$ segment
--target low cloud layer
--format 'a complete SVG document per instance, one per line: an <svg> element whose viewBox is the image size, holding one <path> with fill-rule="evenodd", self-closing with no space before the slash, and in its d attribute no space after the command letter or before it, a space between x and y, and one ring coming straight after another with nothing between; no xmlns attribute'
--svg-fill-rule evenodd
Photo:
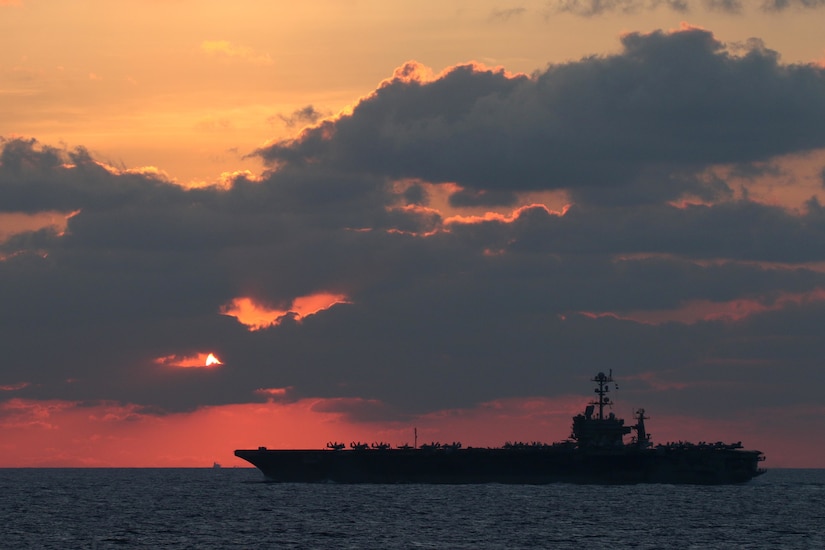
<svg viewBox="0 0 825 550"><path fill-rule="evenodd" d="M627 14L664 8L683 13L688 13L700 9L704 9L731 14L740 14L747 11L760 11L770 13L777 13L792 9L804 9L811 10L825 7L825 0L764 0L760 2L739 0L552 0L547 4L551 12L562 13L570 13L585 17L590 17L610 13L620 13Z"/></svg>
<svg viewBox="0 0 825 550"><path fill-rule="evenodd" d="M360 419L395 418L508 397L581 393L583 378L611 367L641 393L657 387L682 388L649 393L645 401L674 413L717 415L746 411L756 405L819 404L818 388L808 383L822 366L819 332L825 318L825 210L815 197L793 209L750 197L747 178L731 179L730 165L744 173L784 156L820 154L825 145L825 70L814 65L784 65L776 54L758 42L734 53L707 31L689 28L675 33L626 34L621 53L552 66L530 77L463 64L432 78L416 63L401 68L346 115L317 122L292 139L257 151L271 166L261 177L236 176L228 187L183 188L153 172L106 167L84 149L64 150L21 138L4 140L0 157L0 222L11 215L52 213L61 223L12 232L0 247L0 322L4 328L4 360L0 367L0 398L61 399L86 403L119 402L160 414L211 405L316 396L336 399L323 405ZM298 299L324 293L347 298L312 315L284 315L277 324L255 330L222 310L242 296L270 310L285 311ZM210 368L178 368L158 358L197 356L213 352L224 364ZM548 192L565 194L567 207L556 210L529 198ZM310 123L318 113L307 108L293 116ZM440 191L453 196L452 206L436 203ZM479 206L499 209L507 214L479 215ZM686 321L678 312L699 311Z"/></svg>

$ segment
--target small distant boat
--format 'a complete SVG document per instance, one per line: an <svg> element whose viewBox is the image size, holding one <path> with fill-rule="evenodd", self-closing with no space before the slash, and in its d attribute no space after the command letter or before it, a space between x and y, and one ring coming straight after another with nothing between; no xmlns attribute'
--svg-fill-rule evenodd
<svg viewBox="0 0 825 550"><path fill-rule="evenodd" d="M217 462L213 462L212 470L213 469L221 469L221 465Z"/></svg>
<svg viewBox="0 0 825 550"><path fill-rule="evenodd" d="M328 450L271 450L261 446L256 450L236 450L234 454L256 466L268 480L278 482L401 483L503 483L526 484L562 483L595 484L624 484L649 483L714 485L744 483L766 471L758 466L765 458L761 451L743 449L741 443L672 443L653 446L644 422L647 418L643 408L635 411L635 425L626 425L624 420L603 410L613 404L607 394L613 381L612 370L608 376L601 372L592 378L598 398L590 402L583 413L573 417L572 434L568 440L551 444L538 443L509 443L497 448L462 447L461 443L443 444L438 443L392 448L386 443L369 444L352 442L349 450L341 443L327 443ZM623 437L635 433L627 443Z"/></svg>

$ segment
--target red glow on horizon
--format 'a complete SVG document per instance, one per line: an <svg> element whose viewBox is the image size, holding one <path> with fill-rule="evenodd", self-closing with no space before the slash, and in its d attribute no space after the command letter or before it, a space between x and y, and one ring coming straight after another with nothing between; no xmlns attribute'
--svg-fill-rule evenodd
<svg viewBox="0 0 825 550"><path fill-rule="evenodd" d="M315 398L286 403L273 400L263 403L204 407L192 412L156 416L143 413L136 405L101 404L93 406L65 401L41 401L14 399L0 403L0 467L209 467L214 462L242 467L249 465L233 456L234 449L264 446L275 449L323 449L327 441L386 441L394 445L413 443L413 430L417 429L419 443L460 441L466 446L499 446L508 441L551 442L568 438L572 416L581 411L587 396L549 397L499 399L472 408L444 410L399 421L356 422L345 412L353 402ZM747 416L731 418L699 418L650 413L649 427L657 444L672 441L742 441L744 447L764 451L768 458L767 467L823 467L825 441L809 438L811 427L799 418L825 418L825 408L790 408L755 410Z"/></svg>

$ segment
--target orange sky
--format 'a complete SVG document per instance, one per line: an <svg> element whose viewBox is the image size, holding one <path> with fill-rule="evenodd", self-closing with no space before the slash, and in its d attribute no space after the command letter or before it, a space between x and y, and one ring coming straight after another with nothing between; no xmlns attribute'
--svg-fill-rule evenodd
<svg viewBox="0 0 825 550"><path fill-rule="evenodd" d="M254 239L216 253L213 263L182 267L184 253L198 250L198 238L178 250L137 246L121 259L116 245L85 262L119 236L123 212L112 210L109 231L84 222L107 207L94 202L76 208L13 206L0 210L0 244L22 242L0 249L0 262L8 265L26 249L43 261L85 266L61 279L69 284L89 275L79 289L100 289L117 318L118 295L103 292L110 280L94 271L102 264L122 265L122 278L139 277L148 315L159 315L155 331L142 326L144 309L130 319L154 342L151 353L127 337L131 324L105 333L131 346L107 356L99 371L67 366L54 380L22 360L0 373L0 467L53 466L244 466L231 452L236 448L322 448L328 440L409 443L415 426L420 441L462 441L464 445L497 445L509 440L557 441L569 436L570 418L584 407L591 394L587 379L605 366L585 364L564 390L549 397L541 389L498 397L486 389L465 403L408 413L402 420L372 418L375 410L397 410L373 396L380 382L402 396L381 360L395 353L402 362L410 351L378 336L373 348L350 343L348 314L372 321L355 295L360 292L382 306L375 329L402 324L418 301L392 303L396 287L438 286L455 255L451 238L481 243L487 230L504 234L478 246L490 257L533 245L526 232L594 214L599 207L568 210L577 200L573 186L519 189L513 201L450 202L465 188L455 182L387 172L398 198L422 189L428 200L382 204L361 219L344 192L341 204L315 203L297 214L290 210L266 238L290 242L260 264L236 260L262 244ZM591 56L610 56L623 51L620 37L636 32L707 29L733 53L755 48L755 37L780 54L781 63L825 66L824 11L794 7L771 13L746 2L738 14L710 9L695 1L688 13L631 1L632 9L585 15L554 10L561 3L529 0L510 8L495 0L400 3L374 0L312 0L301 2L146 0L56 2L21 0L0 2L0 145L19 138L67 153L83 147L105 173L82 181L148 182L162 188L247 189L273 178L278 206L306 198L274 175L285 157L265 162L262 152L312 143L302 130L339 117L394 82L393 71L414 59L432 82L446 80L454 67L475 61L478 73L500 66L508 79ZM825 415L822 406L786 397L805 388L789 384L772 390L786 398L757 403L724 417L692 413L700 384L662 388L658 380L681 382L684 374L665 367L654 377L631 376L630 404L617 397L617 413L627 418L639 399L675 397L680 406L662 414L648 407L654 440L738 441L767 453L767 467L825 467L825 443L809 435ZM704 280L701 292L673 304L641 302L633 308L574 306L548 315L558 326L592 322L593 332L619 350L637 334L621 322L689 329L701 321L760 325L761 314L822 308L824 287L808 280L824 272L822 260L769 260L725 257L717 263L687 252L684 262L707 270L747 266L766 279L780 272L800 279L731 296ZM825 149L810 147L765 157L752 174L732 160L710 161L696 179L724 181L732 192L725 200L778 207L795 220L816 210L812 196L825 205ZM242 384L254 384L251 367L314 387L306 393L289 385L253 387L244 403L216 404L209 400L220 392L193 371L191 389L163 377L163 370L209 371L230 381L237 356L245 357ZM208 199L171 216L208 242L233 242L234 219L254 223L269 216L254 209L198 212ZM39 341L39 329L85 309L84 299L55 290L53 310L17 305L9 318L22 325L35 315L26 345L38 353L53 343ZM296 366L302 355L338 358L328 347L352 344L350 361L377 364L316 391L314 376ZM186 405L172 411L127 402L128 385L146 380L170 384L157 392L191 391ZM474 364L479 357L462 350L430 357L449 365L459 355L468 386L504 384L510 366L501 358L496 373ZM89 255L39 246L39 230L53 229L59 237L76 215L74 237L98 230L102 244L92 239ZM608 251L610 265L667 262L679 254L657 249L636 254ZM108 399L74 388L118 368L125 372ZM329 341L297 344L280 358L268 358L277 343L303 338L304 323L331 337ZM724 363L737 332L690 365L699 370ZM484 324L466 301L421 314L435 323L465 306L469 326ZM509 301L479 283L495 314L482 321L506 324ZM349 214L341 238L320 236L326 219ZM456 288L475 284L474 263L456 264ZM691 196L665 204L691 207L719 205L723 199ZM709 396L724 401L725 382L708 370ZM584 254L598 255L613 232L605 230ZM339 252L358 238L380 251ZM66 161L59 184L71 181L81 168ZM59 342L68 359L75 353L76 333ZM211 286L195 277L211 270L226 278ZM177 283L164 286L167 272L188 269ZM85 336L107 328L108 320L95 319ZM433 337L464 342L447 327ZM587 278L570 268L571 289ZM162 259L143 273L151 249ZM436 372L434 393L449 394L452 378L440 389ZM309 188L320 175L294 179ZM523 280L515 275L505 288L518 290ZM416 372L403 372L396 384L418 377ZM395 216L420 222L394 225ZM817 220L799 224L817 232ZM163 304L180 297L179 310ZM182 332L177 345L166 331ZM417 268L426 276L402 278ZM495 274L511 271L484 263ZM168 221L159 207L157 226ZM825 382L819 371L809 383ZM757 382L765 390L773 377Z"/></svg>

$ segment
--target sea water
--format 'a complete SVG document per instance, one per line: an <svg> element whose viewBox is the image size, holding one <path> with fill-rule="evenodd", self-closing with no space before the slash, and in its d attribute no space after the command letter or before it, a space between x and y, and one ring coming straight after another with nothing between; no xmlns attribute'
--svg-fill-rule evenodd
<svg viewBox="0 0 825 550"><path fill-rule="evenodd" d="M671 485L585 486L562 484L541 486L492 484L455 486L401 485L274 484L264 482L256 469L0 469L0 548L108 549L113 548L482 548L494 549L539 548L783 548L825 549L825 470L773 470L747 484L732 486L675 486Z"/></svg>

